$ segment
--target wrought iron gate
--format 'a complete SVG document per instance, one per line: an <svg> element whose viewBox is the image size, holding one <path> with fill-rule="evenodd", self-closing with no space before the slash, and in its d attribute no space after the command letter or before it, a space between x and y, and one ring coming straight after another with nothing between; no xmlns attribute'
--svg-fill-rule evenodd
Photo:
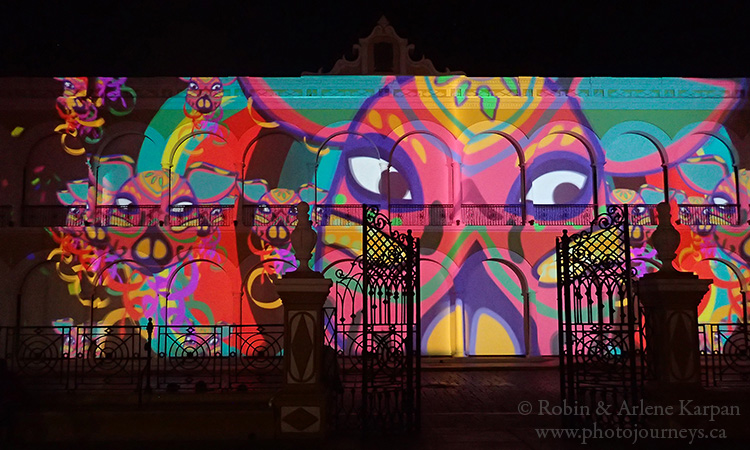
<svg viewBox="0 0 750 450"><path fill-rule="evenodd" d="M324 274L335 281L326 306L326 331L329 361L335 353L338 363L327 377L335 392L333 416L338 429L359 429L365 432L398 432L418 429L420 421L420 364L419 239L412 236L410 229L405 234L392 229L389 219L374 206L364 205L362 218L363 246L362 255L356 258L336 261L324 269Z"/></svg>
<svg viewBox="0 0 750 450"><path fill-rule="evenodd" d="M612 405L615 412L624 402L634 404L641 399L645 372L644 355L644 336L641 315L634 290L634 273L631 266L628 216L627 205L607 206L607 214L598 214L589 229L570 236L565 230L556 245L558 302L560 373L562 398L566 405L583 407L576 410L579 414L566 417L570 425L595 422L604 426L628 426L639 418L625 415L597 413L599 404Z"/></svg>

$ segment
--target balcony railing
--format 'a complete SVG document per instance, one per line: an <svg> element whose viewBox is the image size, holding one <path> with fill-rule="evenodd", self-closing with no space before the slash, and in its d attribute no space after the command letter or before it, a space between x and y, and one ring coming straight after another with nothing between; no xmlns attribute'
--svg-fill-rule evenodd
<svg viewBox="0 0 750 450"><path fill-rule="evenodd" d="M537 223L544 225L555 225L559 226L568 225L576 225L583 226L590 225L596 216L595 205L591 204L548 205L535 204L533 207L533 220Z"/></svg>
<svg viewBox="0 0 750 450"><path fill-rule="evenodd" d="M735 204L707 204L703 205L687 204L681 204L679 207L679 219L682 224L693 226L706 225L735 225L739 224L739 205Z"/></svg>
<svg viewBox="0 0 750 450"><path fill-rule="evenodd" d="M453 218L454 207L450 204L413 205L392 204L390 214L393 225L412 226L449 226L456 225L479 226L522 226L524 221L547 225L564 226L568 225L583 226L589 225L596 215L595 206L591 204L551 205L531 204L524 218L523 206L516 204L466 204L461 206L461 219L459 224ZM171 206L165 215L159 205L131 205L125 206L97 205L93 217L93 223L100 226L131 227L153 226L157 224L165 224L172 227L231 226L235 224L235 210L233 205L209 205ZM86 220L92 220L86 213L86 205L24 205L20 223L27 227L81 227L87 224ZM694 226L739 225L741 216L739 204L680 204L677 220L683 225ZM281 220L289 227L296 227L297 217L296 205L261 205L247 204L242 208L242 223L246 226L262 227ZM358 204L342 205L311 205L311 219L316 226L362 226L362 206ZM629 205L628 211L631 225L658 226L658 215L654 204ZM13 209L10 205L0 205L0 226L8 226L11 222Z"/></svg>
<svg viewBox="0 0 750 450"><path fill-rule="evenodd" d="M243 206L243 225L253 227L264 227L269 225L282 223L289 228L295 227L297 223L297 208L293 205L258 205L251 204Z"/></svg>
<svg viewBox="0 0 750 450"><path fill-rule="evenodd" d="M363 209L362 205L317 205L314 209L314 213L312 219L314 224L322 226L362 226L362 219Z"/></svg>
<svg viewBox="0 0 750 450"><path fill-rule="evenodd" d="M637 226L654 226L658 225L658 214L655 204L639 204L637 205L630 205L628 209L630 225Z"/></svg>
<svg viewBox="0 0 750 450"><path fill-rule="evenodd" d="M462 205L461 210L462 224L472 226L519 226L523 225L523 211L522 205L488 204L482 205Z"/></svg>
<svg viewBox="0 0 750 450"><path fill-rule="evenodd" d="M739 224L739 205L735 204L679 204L679 223L690 226L713 225L735 225ZM633 205L629 206L631 225L652 226L658 225L658 215L655 204L645 204L641 205Z"/></svg>
<svg viewBox="0 0 750 450"><path fill-rule="evenodd" d="M25 205L23 208L23 226L28 227L79 227L84 225L86 205L74 205L70 206L58 205Z"/></svg>
<svg viewBox="0 0 750 450"><path fill-rule="evenodd" d="M233 225L235 217L233 205L193 205L189 206L170 206L169 213L167 219L167 225L174 227L193 227L204 226L223 227Z"/></svg>
<svg viewBox="0 0 750 450"><path fill-rule="evenodd" d="M390 206L390 217L392 225L413 226L446 226L451 224L451 214L454 206L450 204L432 204L428 205L414 204L395 204Z"/></svg>
<svg viewBox="0 0 750 450"><path fill-rule="evenodd" d="M13 209L11 205L0 205L0 227L6 227L12 225L12 215Z"/></svg>
<svg viewBox="0 0 750 450"><path fill-rule="evenodd" d="M160 205L141 205L137 206L133 205L123 206L101 205L96 208L94 220L94 223L99 226L132 227L154 226L160 222Z"/></svg>

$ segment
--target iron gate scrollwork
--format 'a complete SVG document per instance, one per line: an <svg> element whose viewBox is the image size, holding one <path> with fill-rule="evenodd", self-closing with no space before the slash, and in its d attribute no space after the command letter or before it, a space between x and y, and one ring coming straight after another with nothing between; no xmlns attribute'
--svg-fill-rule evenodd
<svg viewBox="0 0 750 450"><path fill-rule="evenodd" d="M336 261L323 270L326 275L334 279L334 285L325 309L327 346L335 351L338 362L335 376L325 376L330 380L335 378L335 385L331 386L337 394L334 403L334 420L339 429L357 428L367 432L398 432L418 429L420 421L420 363L419 242L408 230L405 234L392 229L389 219L374 206L364 205L363 210L363 252L356 258Z"/></svg>
<svg viewBox="0 0 750 450"><path fill-rule="evenodd" d="M589 229L568 236L567 230L558 238L556 247L557 267L560 372L562 400L569 406L578 405L580 414L564 418L571 424L595 422L603 426L631 426L640 418L626 415L596 413L598 404L611 405L616 410L625 402L633 405L641 399L646 367L644 361L644 329L633 283L635 276L631 264L627 205L612 205L607 207L606 214L598 214Z"/></svg>

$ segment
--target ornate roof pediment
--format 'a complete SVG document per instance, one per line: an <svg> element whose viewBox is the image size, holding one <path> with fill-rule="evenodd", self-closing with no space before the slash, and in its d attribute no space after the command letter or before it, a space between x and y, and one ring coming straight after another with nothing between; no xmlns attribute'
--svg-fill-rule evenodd
<svg viewBox="0 0 750 450"><path fill-rule="evenodd" d="M336 62L330 72L324 73L321 68L317 73L303 73L303 75L428 75L434 76L441 75L463 75L463 72L446 70L442 73L436 69L431 60L423 57L416 62L413 58L414 45L398 35L386 18L382 16L373 30L367 37L359 39L359 43L352 46L356 58L350 61L344 56Z"/></svg>

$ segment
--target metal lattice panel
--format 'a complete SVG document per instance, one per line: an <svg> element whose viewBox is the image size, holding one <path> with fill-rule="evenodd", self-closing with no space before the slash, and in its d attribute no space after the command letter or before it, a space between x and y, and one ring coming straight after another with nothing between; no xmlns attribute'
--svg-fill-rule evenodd
<svg viewBox="0 0 750 450"><path fill-rule="evenodd" d="M637 401L641 394L644 366L641 362L643 338L642 321L632 286L634 273L631 267L627 205L608 206L606 214L599 214L589 229L569 236L566 231L557 242L559 333L562 396L565 401L585 405L606 399L611 404ZM605 426L629 426L633 418L622 418L629 423L615 423L616 417L575 417L570 420L594 421Z"/></svg>
<svg viewBox="0 0 750 450"><path fill-rule="evenodd" d="M363 254L355 259L341 260L331 264L324 272L335 280L326 311L327 345L334 350L338 360L337 377L340 383L335 403L335 416L339 428L359 428L367 432L388 432L403 431L417 428L419 423L419 291L419 240L413 237L410 232L402 233L392 230L389 219L372 206L363 206Z"/></svg>

